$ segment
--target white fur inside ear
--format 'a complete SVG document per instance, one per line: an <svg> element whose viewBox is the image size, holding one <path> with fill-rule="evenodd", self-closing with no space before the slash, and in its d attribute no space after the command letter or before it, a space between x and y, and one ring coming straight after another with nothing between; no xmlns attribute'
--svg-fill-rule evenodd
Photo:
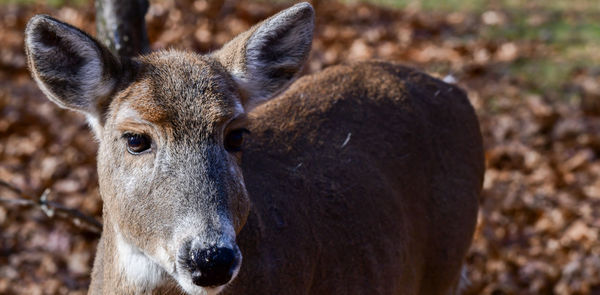
<svg viewBox="0 0 600 295"><path fill-rule="evenodd" d="M78 74L80 76L75 77L84 95L91 98L108 95L114 86L115 80L110 78L108 81L103 81L103 70L104 66L100 57L100 53L96 48L92 47L93 43L87 42L84 40L85 36L80 36L77 31L76 34L66 34L62 37L66 39L70 39L68 43L72 48L73 51L78 52L85 62Z"/></svg>
<svg viewBox="0 0 600 295"><path fill-rule="evenodd" d="M277 60L277 64L284 66L293 66L298 64L297 55L305 54L299 51L303 44L309 43L312 38L313 30L313 26L312 19L307 19L303 22L297 19L295 13L283 13L265 21L257 31L252 35L248 41L246 50L247 66L250 70L258 71L264 68L272 65L273 61L265 58L262 56L269 45L276 46L278 52L285 54L281 56L282 60ZM273 42L275 38L277 41Z"/></svg>
<svg viewBox="0 0 600 295"><path fill-rule="evenodd" d="M62 107L82 111L89 115L98 117L97 108L97 102L99 98L104 98L111 94L117 82L115 78L104 74L105 66L102 59L100 50L95 42L83 33L67 25L43 16L36 16L27 27L25 40L33 76L43 93L47 95L49 99ZM75 58L82 61L75 65L67 63L68 58ZM52 85L53 81L60 81L61 87ZM46 35L54 34L56 40L48 41L53 38Z"/></svg>
<svg viewBox="0 0 600 295"><path fill-rule="evenodd" d="M246 44L245 61L245 69L232 69L231 73L237 83L251 95L245 106L247 110L253 108L274 96L294 80L293 76L301 70L310 50L314 27L314 12L309 3L300 3L264 21L256 31L251 35ZM273 73L278 71L293 73L291 77L273 77Z"/></svg>

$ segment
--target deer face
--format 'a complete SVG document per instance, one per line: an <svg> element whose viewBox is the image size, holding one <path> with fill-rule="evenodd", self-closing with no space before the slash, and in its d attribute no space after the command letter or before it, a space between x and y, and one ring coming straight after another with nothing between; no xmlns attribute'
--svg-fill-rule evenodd
<svg viewBox="0 0 600 295"><path fill-rule="evenodd" d="M29 23L26 32L26 50L33 77L47 97L60 106L84 112L100 143L98 162L100 189L104 203L105 235L112 233L116 263L129 281L150 290L170 275L189 294L217 293L236 276L242 262L242 254L236 244L236 235L244 225L250 206L241 171L240 162L246 128L245 116L255 106L267 100L290 83L300 70L308 55L312 38L313 12L309 4L301 3L272 17L237 37L220 50L208 56L175 51L158 52L132 60L118 60L102 45L77 29L46 16L36 16Z"/></svg>
<svg viewBox="0 0 600 295"><path fill-rule="evenodd" d="M160 52L140 59L135 81L115 97L101 132L98 162L101 193L104 197L106 211L119 235L118 242L138 249L155 260L184 286L218 287L228 282L236 274L241 262L241 254L235 242L235 236L244 223L250 208L239 163L245 127L245 112L234 82L221 65L213 59L197 55L178 52Z"/></svg>

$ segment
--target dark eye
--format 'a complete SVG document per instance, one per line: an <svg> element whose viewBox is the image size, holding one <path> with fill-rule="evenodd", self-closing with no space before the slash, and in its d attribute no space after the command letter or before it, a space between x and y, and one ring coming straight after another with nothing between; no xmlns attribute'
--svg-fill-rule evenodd
<svg viewBox="0 0 600 295"><path fill-rule="evenodd" d="M246 129L236 129L231 131L225 136L224 145L226 150L230 152L237 152L241 151L244 139L243 137L244 133L251 133Z"/></svg>
<svg viewBox="0 0 600 295"><path fill-rule="evenodd" d="M127 151L131 154L136 155L148 150L151 148L151 140L149 136L142 134L132 134L128 133L123 136L127 141Z"/></svg>

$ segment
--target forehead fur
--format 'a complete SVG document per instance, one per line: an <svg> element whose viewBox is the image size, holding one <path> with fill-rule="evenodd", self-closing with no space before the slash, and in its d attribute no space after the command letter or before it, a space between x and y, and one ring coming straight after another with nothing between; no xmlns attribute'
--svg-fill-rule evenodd
<svg viewBox="0 0 600 295"><path fill-rule="evenodd" d="M155 124L170 125L176 129L199 130L210 130L239 113L243 112L234 82L219 62L211 58L191 53L170 50L156 52L140 58L138 71L135 75L135 81L118 96L115 103L117 107L126 105L132 108L145 120Z"/></svg>

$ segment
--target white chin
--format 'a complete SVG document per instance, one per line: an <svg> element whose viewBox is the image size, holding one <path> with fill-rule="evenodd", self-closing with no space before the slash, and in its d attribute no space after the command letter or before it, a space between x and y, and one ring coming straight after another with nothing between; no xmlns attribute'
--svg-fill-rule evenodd
<svg viewBox="0 0 600 295"><path fill-rule="evenodd" d="M184 278L182 278L177 280L178 283L181 287L187 294L194 295L215 295L222 291L224 287L225 286L214 287L216 288L211 288L201 287L194 284L188 279Z"/></svg>

